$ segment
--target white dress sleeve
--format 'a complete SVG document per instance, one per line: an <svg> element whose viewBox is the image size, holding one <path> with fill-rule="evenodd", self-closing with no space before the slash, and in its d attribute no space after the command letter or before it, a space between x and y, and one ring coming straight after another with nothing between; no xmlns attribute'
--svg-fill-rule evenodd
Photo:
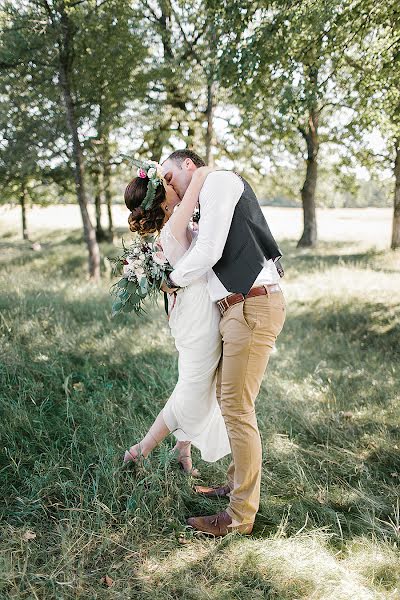
<svg viewBox="0 0 400 600"><path fill-rule="evenodd" d="M160 241L165 255L169 263L174 267L178 262L186 253L189 249L190 246L189 241L185 248L174 236L169 225L168 221L164 226L161 231L160 237Z"/></svg>

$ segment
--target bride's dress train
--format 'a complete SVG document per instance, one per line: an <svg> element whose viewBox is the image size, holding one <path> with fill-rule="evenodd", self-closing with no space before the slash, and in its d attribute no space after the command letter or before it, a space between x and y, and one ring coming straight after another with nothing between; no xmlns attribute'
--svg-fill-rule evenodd
<svg viewBox="0 0 400 600"><path fill-rule="evenodd" d="M178 363L179 375L177 383L163 410L163 417L167 426L179 441L191 441L193 445L199 449L203 460L213 462L230 453L230 446L225 424L216 397L216 372L221 354L221 339L219 331L220 314L217 305L210 299L207 289L206 275L177 292L174 306L170 315L169 323L179 355ZM160 240L165 256L173 267L189 251L195 242L195 237L189 248L185 248L175 239L167 222L161 231Z"/></svg>

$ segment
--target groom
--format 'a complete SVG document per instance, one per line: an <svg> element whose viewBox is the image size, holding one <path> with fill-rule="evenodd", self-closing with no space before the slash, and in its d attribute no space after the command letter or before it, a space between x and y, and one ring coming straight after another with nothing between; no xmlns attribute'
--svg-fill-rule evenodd
<svg viewBox="0 0 400 600"><path fill-rule="evenodd" d="M168 279L169 291L174 291L207 274L209 295L219 306L221 314L220 328L223 344L222 356L218 375L217 396L226 425L232 452L232 460L227 473L228 485L217 488L196 488L206 496L229 496L229 505L226 510L215 515L188 518L188 524L197 530L217 536L223 536L232 531L251 533L259 506L262 457L262 451L255 410L255 403L271 352L285 321L285 302L278 282L283 273L279 261L281 253L270 231L255 195L249 184L237 174L227 171L215 171L208 176L200 193L200 217L198 238L193 248L178 264ZM205 163L196 153L186 149L173 152L163 164L164 181L182 198L196 169Z"/></svg>

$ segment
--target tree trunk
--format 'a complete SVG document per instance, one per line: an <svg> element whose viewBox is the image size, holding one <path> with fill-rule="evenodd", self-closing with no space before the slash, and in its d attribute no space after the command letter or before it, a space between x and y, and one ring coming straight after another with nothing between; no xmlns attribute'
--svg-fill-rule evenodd
<svg viewBox="0 0 400 600"><path fill-rule="evenodd" d="M97 241L101 241L102 240L98 238L102 238L103 232L101 222L101 202L100 191L101 190L97 189L95 195L95 204L96 226L96 235Z"/></svg>
<svg viewBox="0 0 400 600"><path fill-rule="evenodd" d="M108 224L107 237L108 241L113 242L114 238L114 227L112 213L112 206L111 187L110 164L108 163L104 165L104 185L105 201L107 209L108 220Z"/></svg>
<svg viewBox="0 0 400 600"><path fill-rule="evenodd" d="M176 50L174 42L172 17L173 13L171 0L160 0L159 7L161 11L161 15L158 19L158 23L163 49L164 66L173 73L175 72ZM166 95L164 106L169 106L178 111L176 116L178 124L182 116L187 114L187 98L183 96L182 86L178 84L175 77L170 77L168 74L164 80ZM150 149L152 154L152 160L159 162L162 156L164 146L170 141L171 125L170 118L167 110L166 113L160 121L159 127ZM187 138L187 144L191 145L191 133L189 130Z"/></svg>
<svg viewBox="0 0 400 600"><path fill-rule="evenodd" d="M151 160L158 162L160 162L163 153L163 149L165 144L165 140L166 136L164 132L164 127L163 123L159 123L157 129L157 130L154 134L147 138L147 142L148 146L151 156Z"/></svg>
<svg viewBox="0 0 400 600"><path fill-rule="evenodd" d="M111 160L109 147L108 132L104 132L104 137L103 167L103 179L104 193L105 203L107 208L108 222L108 228L106 237L108 241L113 242L114 238L114 227L112 213L111 181L111 169L110 160Z"/></svg>
<svg viewBox="0 0 400 600"><path fill-rule="evenodd" d="M213 120L215 104L215 92L216 82L212 81L207 83L207 107L206 109L207 127L205 139L206 153L205 161L208 166L213 166L213 159L211 151L213 139Z"/></svg>
<svg viewBox="0 0 400 600"><path fill-rule="evenodd" d="M95 204L96 226L96 236L97 242L104 241L106 237L101 222L101 193L100 176L99 172L94 174L95 180Z"/></svg>
<svg viewBox="0 0 400 600"><path fill-rule="evenodd" d="M397 138L395 146L396 154L394 172L395 179L394 202L394 207L393 222L392 233L391 248L394 250L400 248L400 138Z"/></svg>
<svg viewBox="0 0 400 600"><path fill-rule="evenodd" d="M78 133L74 102L72 96L70 81L70 71L72 66L71 43L71 33L69 20L65 12L61 12L62 38L59 43L59 82L65 106L67 124L72 140L74 168L74 176L77 198L81 213L83 225L84 237L88 251L89 277L94 280L100 279L100 253L95 230L91 222L87 207L87 202L84 181L84 166L83 155Z"/></svg>
<svg viewBox="0 0 400 600"><path fill-rule="evenodd" d="M301 192L303 211L303 217L304 227L302 236L298 242L297 247L314 247L317 241L317 225L316 218L315 195L317 182L318 168L317 156L319 147L318 132L318 114L314 111L310 112L307 130L300 130L307 144L307 157L306 176Z"/></svg>
<svg viewBox="0 0 400 600"><path fill-rule="evenodd" d="M26 191L24 186L21 187L20 198L21 213L22 223L22 236L24 240L29 240L29 237L27 228L26 211Z"/></svg>

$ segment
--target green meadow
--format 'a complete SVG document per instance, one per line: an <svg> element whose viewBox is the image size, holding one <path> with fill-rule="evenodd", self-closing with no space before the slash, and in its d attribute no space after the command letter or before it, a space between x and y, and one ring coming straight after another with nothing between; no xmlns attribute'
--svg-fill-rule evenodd
<svg viewBox="0 0 400 600"><path fill-rule="evenodd" d="M142 436L173 389L177 374L177 358L161 303L142 317L128 316L111 320L110 275L107 260L103 265L103 279L98 286L86 281L86 254L79 229L34 231L43 246L34 252L28 242L19 241L17 223L0 227L0 436L1 543L0 554L0 598L47 600L69 599L240 600L369 600L400 599L400 254L387 251L372 238L346 243L340 236L341 223L332 217L329 233L342 241L322 240L316 250L297 250L294 238L282 241L286 274L283 283L289 312L258 399L258 417L264 450L261 504L253 536L230 535L218 540L195 534L184 525L188 516L218 512L227 502L200 498L193 493L195 481L178 470L171 437L138 466L122 467L123 450ZM205 484L222 484L229 457L215 464L202 463L196 450L193 458ZM117 253L115 246L102 245L103 257ZM358 211L351 211L352 225L357 230Z"/></svg>

